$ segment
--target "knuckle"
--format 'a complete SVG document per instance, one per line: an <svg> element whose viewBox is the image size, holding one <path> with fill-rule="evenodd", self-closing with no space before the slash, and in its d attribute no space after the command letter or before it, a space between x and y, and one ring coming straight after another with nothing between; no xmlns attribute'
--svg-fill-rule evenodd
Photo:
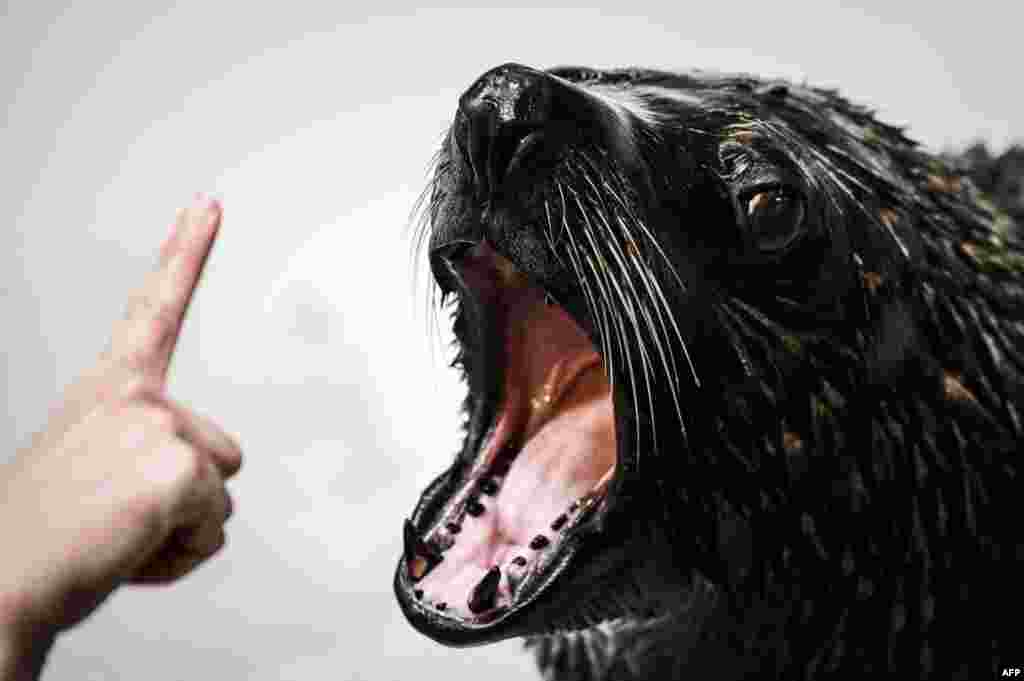
<svg viewBox="0 0 1024 681"><path fill-rule="evenodd" d="M206 474L206 460L204 455L196 448L186 443L179 441L177 458L178 472L181 479L191 486L204 478Z"/></svg>
<svg viewBox="0 0 1024 681"><path fill-rule="evenodd" d="M159 432L166 434L176 433L181 426L181 418L171 409L165 406L157 404L149 404L141 407L142 417L148 426Z"/></svg>
<svg viewBox="0 0 1024 681"><path fill-rule="evenodd" d="M147 376L143 376L131 374L117 385L117 389L111 391L110 397L119 399L120 401L128 403L152 400L158 396L160 391L159 385Z"/></svg>
<svg viewBox="0 0 1024 681"><path fill-rule="evenodd" d="M153 439L152 428L147 419L144 409L132 404L118 401L112 401L98 404L92 412L97 420L97 431L114 436L122 449L137 449Z"/></svg>

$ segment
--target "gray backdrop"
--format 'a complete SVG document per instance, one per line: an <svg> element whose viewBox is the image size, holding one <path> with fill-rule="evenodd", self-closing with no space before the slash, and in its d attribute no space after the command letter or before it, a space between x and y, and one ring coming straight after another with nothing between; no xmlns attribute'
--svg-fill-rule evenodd
<svg viewBox="0 0 1024 681"><path fill-rule="evenodd" d="M426 331L422 292L413 289L405 224L430 159L462 89L489 66L513 60L541 67L567 63L715 68L785 76L840 88L932 147L960 146L980 136L1000 148L1021 134L1022 91L1016 69L1022 13L1018 2L874 2L866 9L823 0L800 7L779 2L611 3L606 8L425 8L382 1L365 8L340 2L230 3L60 3L26 0L4 4L0 21L0 171L0 327L3 331L6 407L0 414L0 457L6 457L40 427L57 392L99 352L130 287L141 281L176 209L201 189L223 198L225 222L173 365L172 395L219 419L245 445L247 465L232 487L237 503L226 552L171 589L125 589L83 626L59 640L44 679L506 679L533 678L531 662L514 642L469 651L441 648L410 630L393 602L389 580L399 548L400 524L422 486L445 464L456 445L456 409L461 393Z"/></svg>

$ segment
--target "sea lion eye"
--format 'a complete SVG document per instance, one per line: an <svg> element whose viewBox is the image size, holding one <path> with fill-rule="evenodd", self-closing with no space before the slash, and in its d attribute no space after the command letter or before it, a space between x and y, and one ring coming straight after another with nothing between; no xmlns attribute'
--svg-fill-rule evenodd
<svg viewBox="0 0 1024 681"><path fill-rule="evenodd" d="M774 253L782 250L789 246L801 232L805 215L804 200L795 192L783 186L757 191L747 196L745 202L747 226L758 248L763 252Z"/></svg>

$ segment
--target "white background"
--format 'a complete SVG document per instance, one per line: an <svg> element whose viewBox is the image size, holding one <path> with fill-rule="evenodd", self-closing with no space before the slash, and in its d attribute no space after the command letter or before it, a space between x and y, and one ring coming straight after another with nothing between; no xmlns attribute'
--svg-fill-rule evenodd
<svg viewBox="0 0 1024 681"><path fill-rule="evenodd" d="M58 641L44 680L149 679L533 679L532 663L515 642L470 650L444 649L410 630L393 601L390 583L403 520L420 490L454 453L460 391L426 332L422 290L413 289L406 224L431 156L461 92L479 74L496 64L693 67L754 72L839 88L933 148L958 148L979 137L1001 148L1022 134L1023 93L1018 70L1023 13L1018 2L876 2L862 10L837 3L727 2L616 3L605 8L420 8L400 3L298 2L64 3L25 0L0 4L0 216L0 315L6 400L0 419L0 459L8 456L41 426L56 393L99 352L131 286L140 281L177 208L202 189L223 199L225 220L172 368L172 395L221 421L245 446L247 465L232 487L237 503L226 552L171 589L124 589L83 626Z"/></svg>

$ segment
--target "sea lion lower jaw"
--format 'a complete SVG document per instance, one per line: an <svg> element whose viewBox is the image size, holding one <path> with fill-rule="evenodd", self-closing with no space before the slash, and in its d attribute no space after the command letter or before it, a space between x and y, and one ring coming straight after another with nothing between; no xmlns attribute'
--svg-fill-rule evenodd
<svg viewBox="0 0 1024 681"><path fill-rule="evenodd" d="M416 629L448 645L470 645L527 636L548 679L844 678L867 671L918 678L983 677L1012 662L1016 637L991 612L1024 607L1012 557L1024 555L1024 533L1013 523L1024 434L1024 249L1017 226L981 197L962 168L920 150L901 133L832 92L745 76L567 68L541 71L509 63L485 74L464 94L427 191L423 239L441 299L452 313L457 367L467 383L465 442L450 468L424 491L404 529L405 549L393 581L402 610Z"/></svg>

